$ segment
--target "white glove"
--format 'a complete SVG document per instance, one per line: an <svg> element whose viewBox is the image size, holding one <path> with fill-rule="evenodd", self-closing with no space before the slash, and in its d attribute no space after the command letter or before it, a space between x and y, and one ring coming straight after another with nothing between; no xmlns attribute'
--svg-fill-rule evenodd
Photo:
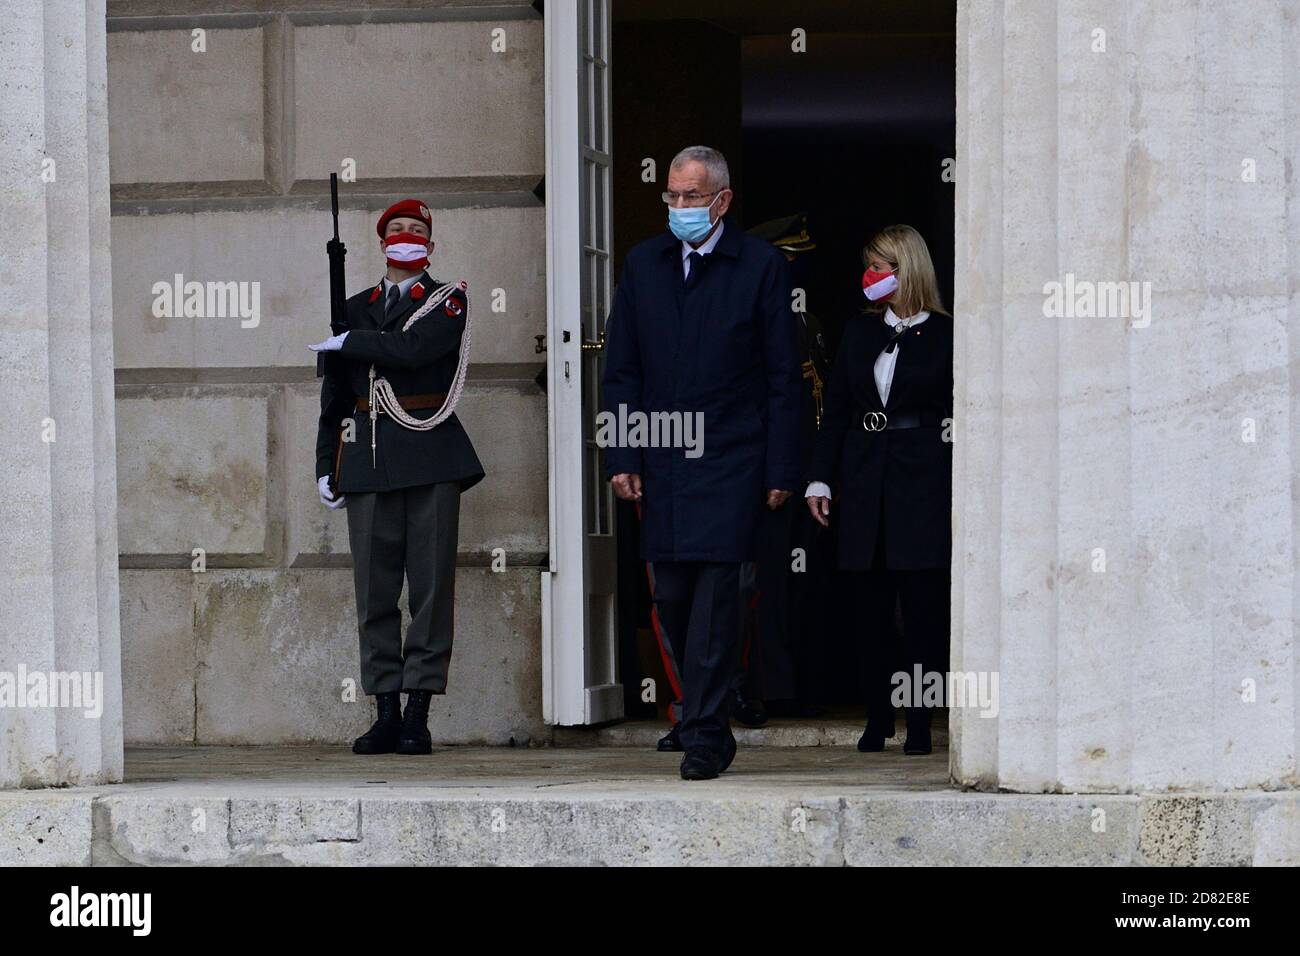
<svg viewBox="0 0 1300 956"><path fill-rule="evenodd" d="M335 510L345 505L346 501L346 497L340 494L337 498L333 497L329 486L330 476L321 476L318 480L318 487L321 503L331 510Z"/></svg>
<svg viewBox="0 0 1300 956"><path fill-rule="evenodd" d="M314 345L308 345L309 349L316 352L325 351L337 351L341 349L348 332L338 335L331 336L322 342Z"/></svg>

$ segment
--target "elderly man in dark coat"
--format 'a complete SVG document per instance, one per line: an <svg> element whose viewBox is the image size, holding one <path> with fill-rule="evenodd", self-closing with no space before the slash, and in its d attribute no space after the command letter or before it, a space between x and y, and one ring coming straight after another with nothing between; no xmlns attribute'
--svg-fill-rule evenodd
<svg viewBox="0 0 1300 956"><path fill-rule="evenodd" d="M603 400L606 422L619 422L618 435L598 439L606 448L606 473L620 498L642 502L641 556L654 566L654 607L682 681L682 778L709 780L728 768L737 747L729 725L730 681L740 661L740 563L753 559L757 521L763 507L778 508L803 478L800 457L801 375L797 318L792 310L788 263L777 250L724 219L732 198L727 163L717 150L696 146L681 151L672 162L663 198L669 209L669 231L636 245L628 254L608 324Z"/></svg>

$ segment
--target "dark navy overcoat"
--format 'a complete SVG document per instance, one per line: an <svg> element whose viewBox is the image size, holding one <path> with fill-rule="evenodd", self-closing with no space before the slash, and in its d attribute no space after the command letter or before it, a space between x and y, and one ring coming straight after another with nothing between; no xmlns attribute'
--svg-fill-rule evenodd
<svg viewBox="0 0 1300 956"><path fill-rule="evenodd" d="M740 562L753 559L755 527L770 488L802 494L804 473L800 457L801 368L797 314L792 310L789 263L772 245L745 234L734 222L726 221L714 251L696 261L684 283L681 242L667 231L634 247L627 256L608 323L602 406L607 416L630 420L633 412L702 415L700 455L682 448L605 446L605 475L640 473L643 482L641 556L650 561Z"/></svg>

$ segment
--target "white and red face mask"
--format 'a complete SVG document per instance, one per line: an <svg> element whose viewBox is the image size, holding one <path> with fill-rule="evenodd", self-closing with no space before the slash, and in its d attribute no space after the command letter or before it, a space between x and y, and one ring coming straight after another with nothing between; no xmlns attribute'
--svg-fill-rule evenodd
<svg viewBox="0 0 1300 956"><path fill-rule="evenodd" d="M884 272L868 269L863 273L863 291L868 300L873 302L888 299L898 288L897 275L893 272Z"/></svg>
<svg viewBox="0 0 1300 956"><path fill-rule="evenodd" d="M422 270L429 265L428 256L430 241L410 232L399 232L382 238L388 265L398 269L413 271Z"/></svg>

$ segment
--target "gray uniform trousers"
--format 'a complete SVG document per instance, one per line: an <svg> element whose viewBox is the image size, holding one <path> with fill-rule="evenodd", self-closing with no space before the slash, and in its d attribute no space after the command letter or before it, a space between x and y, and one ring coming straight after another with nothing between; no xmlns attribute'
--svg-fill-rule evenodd
<svg viewBox="0 0 1300 956"><path fill-rule="evenodd" d="M454 481L369 493L347 492L346 508L354 571L363 691L368 695L398 691L424 690L445 694L453 638L455 574L457 553L460 486ZM403 648L398 601L405 575L411 621Z"/></svg>

